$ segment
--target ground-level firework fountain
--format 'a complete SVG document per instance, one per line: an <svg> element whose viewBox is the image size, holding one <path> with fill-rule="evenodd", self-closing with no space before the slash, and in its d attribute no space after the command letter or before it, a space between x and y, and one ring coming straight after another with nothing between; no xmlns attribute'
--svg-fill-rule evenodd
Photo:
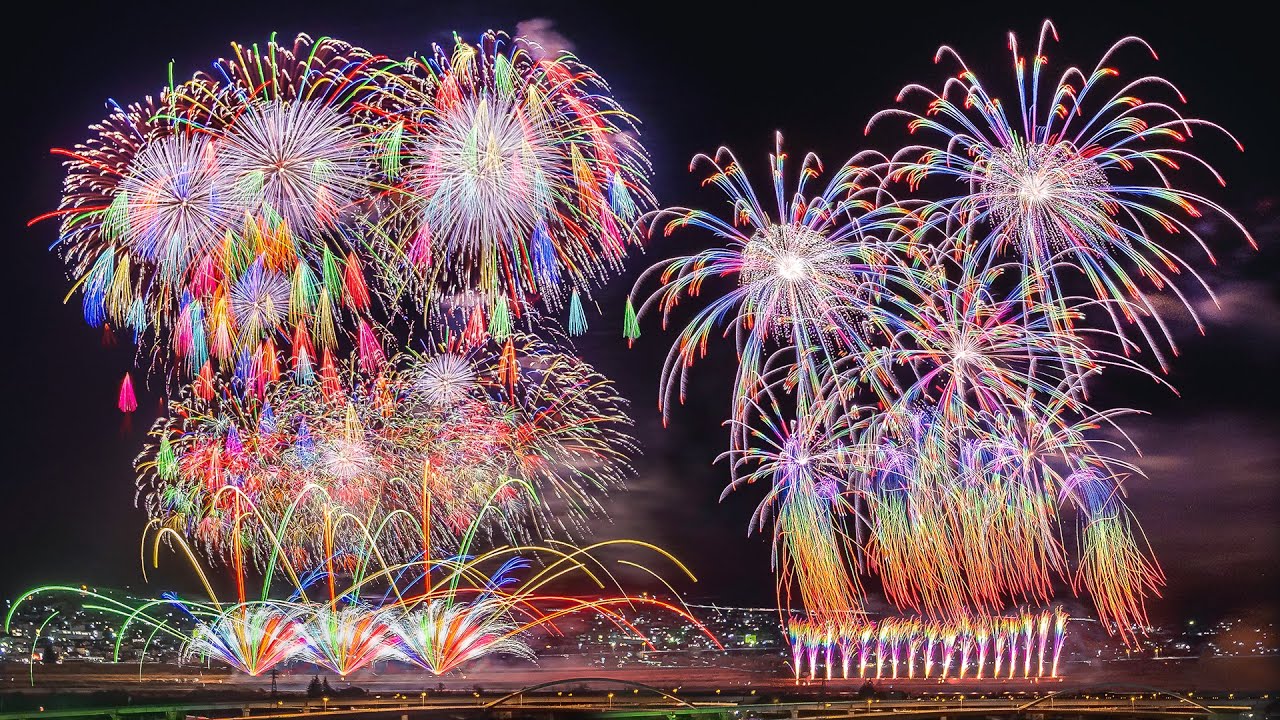
<svg viewBox="0 0 1280 720"><path fill-rule="evenodd" d="M625 591L615 575L621 570L638 569L666 584L661 575L629 558L607 563L602 554L613 550L650 551L693 580L687 568L669 553L651 544L633 540L602 541L582 547L554 540L545 545L515 544L473 553L472 542L486 512L496 511L491 500L463 535L459 551L438 556L431 550L429 513L413 519L422 553L407 561L388 560L382 541L387 534L387 521L371 527L351 516L327 516L320 533L326 538L340 537L336 525L352 525L362 542L346 547L326 547L325 559L312 569L299 565L277 538L289 536L290 511L279 525L266 524L250 499L239 493L230 560L235 582L235 600L221 599L192 546L176 531L152 522L153 533L143 549L155 565L166 544L188 559L207 596L207 600L184 599L171 592L145 601L124 601L77 586L46 586L28 591L11 605L4 627L31 598L62 595L78 597L83 608L117 620L115 660L124 639L139 629L147 638L144 655L157 637L168 637L182 644L184 661L216 662L253 677L292 663L313 663L345 677L377 661L394 660L414 665L437 677L485 656L504 655L536 660L536 654L526 641L533 630L560 635L558 624L575 615L595 615L652 649L653 645L628 615L638 608L668 613L697 629L719 648L718 640L683 605ZM255 573L248 562L253 550L238 541L246 536L269 539L262 573ZM593 588L592 597L577 597L554 588L574 579ZM262 586L258 597L250 595L250 584ZM183 619L177 622L169 609L177 609Z"/></svg>
<svg viewBox="0 0 1280 720"><path fill-rule="evenodd" d="M958 623L929 623L916 618L886 618L876 622L861 618L851 618L846 622L817 621L801 617L792 618L788 624L792 669L798 682L805 674L814 679L999 679L1059 677L1059 664L1068 618L1061 606L1039 612L1024 611L1017 615L978 618Z"/></svg>

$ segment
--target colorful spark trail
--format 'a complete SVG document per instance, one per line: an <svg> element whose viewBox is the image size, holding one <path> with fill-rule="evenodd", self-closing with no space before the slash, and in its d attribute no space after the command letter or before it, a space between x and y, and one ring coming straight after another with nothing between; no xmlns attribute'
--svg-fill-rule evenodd
<svg viewBox="0 0 1280 720"><path fill-rule="evenodd" d="M1059 678L1059 661L1066 634L1067 614L1059 607L1039 612L1024 611L1015 617L996 616L966 620L957 624L926 623L918 618L887 618L880 620L817 621L799 616L790 619L787 626L794 677L798 683L803 677L850 680L911 679L944 681L950 678L999 679L1008 647L1007 679L1014 679L1019 668L1021 679ZM858 659L856 674L851 671L851 659L856 648Z"/></svg>

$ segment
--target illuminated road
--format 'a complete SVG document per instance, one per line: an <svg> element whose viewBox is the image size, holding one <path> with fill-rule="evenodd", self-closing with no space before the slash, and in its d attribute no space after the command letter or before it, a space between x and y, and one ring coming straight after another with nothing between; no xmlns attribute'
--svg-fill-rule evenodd
<svg viewBox="0 0 1280 720"><path fill-rule="evenodd" d="M859 718L948 718L966 716L984 717L1073 718L1092 716L1115 718L1263 718L1254 702L1199 702L1183 698L1143 695L1096 697L988 698L974 697L782 702L758 702L757 696L721 697L703 695L685 698L644 695L621 690L612 692L514 694L504 697L438 698L402 695L358 699L331 698L179 705L140 705L110 709L14 713L0 713L0 720L96 718L165 718L179 720L185 717L269 717L279 720L294 718L393 718L397 720L440 720L462 718L596 718L618 720L840 720Z"/></svg>

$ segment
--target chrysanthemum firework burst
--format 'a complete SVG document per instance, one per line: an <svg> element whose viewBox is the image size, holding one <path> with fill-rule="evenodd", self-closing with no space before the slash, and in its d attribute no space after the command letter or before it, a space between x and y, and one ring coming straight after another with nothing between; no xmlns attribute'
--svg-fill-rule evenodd
<svg viewBox="0 0 1280 720"><path fill-rule="evenodd" d="M104 231L110 238L124 242L130 255L154 266L164 284L177 288L185 281L195 259L215 250L227 229L239 223L243 219L244 206L236 200L232 181L220 171L216 143L206 136L181 133L161 138L146 144L131 163L114 202L118 203L118 211L106 213Z"/></svg>
<svg viewBox="0 0 1280 720"><path fill-rule="evenodd" d="M68 159L60 209L44 217L61 217L60 237L55 247L61 253L73 280L82 288L85 320L96 327L109 321L140 333L155 325L157 305L167 311L181 285L188 280L194 258L219 241L227 224L236 222L242 214L233 195L217 175L213 143L183 131L174 118L198 115L200 111L180 103L176 91L166 91L157 99L150 98L126 107L113 103L107 119L90 127L91 136L72 150L53 150Z"/></svg>
<svg viewBox="0 0 1280 720"><path fill-rule="evenodd" d="M373 165L371 155L363 145L362 133L350 116L319 100L286 102L275 99L253 102L243 109L222 137L223 150L219 155L220 171L243 196L242 201L254 213L265 215L277 214L291 233L312 239L351 220L370 193L369 184Z"/></svg>
<svg viewBox="0 0 1280 720"><path fill-rule="evenodd" d="M1116 208L1107 193L1110 186L1104 173L1096 162L1084 156L1068 141L1049 144L1016 143L996 151L986 159L979 188L988 203L993 222L1006 228L1008 236L1021 244L1020 250L1025 257L1068 249L1072 243L1072 228L1081 226L1096 227L1101 223L1110 223ZM1043 243L1044 247L1035 247L1034 242Z"/></svg>
<svg viewBox="0 0 1280 720"><path fill-rule="evenodd" d="M1108 368L1129 369L1162 383L1158 376L1123 355L1107 350L1116 333L1087 325L1086 315L1104 315L1106 302L1084 297L1063 297L1051 302L1034 292L1032 284L1018 281L1020 265L1012 264L955 267L941 258L930 272L904 276L893 304L895 312L882 315L892 331L891 341L859 362L849 364L840 383L859 387L881 377L879 387L891 389L876 398L901 407L923 402L934 404L954 415L999 415L1007 409L1017 412L1060 402L1077 411L1084 409L1085 379ZM908 368L905 377L898 369Z"/></svg>
<svg viewBox="0 0 1280 720"><path fill-rule="evenodd" d="M389 199L397 206L385 223L396 230L388 234L399 262L387 270L412 291L433 299L463 291L481 296L489 313L520 313L536 299L555 311L569 302L572 317L582 318L582 300L619 270L628 246L638 241L633 227L641 211L652 205L646 157L634 137L634 122L609 95L604 81L570 54L548 57L526 40L490 32L473 45L459 38L451 52L437 46L432 57L410 59L395 91L411 108L386 118L394 126L384 137L384 168L396 183Z"/></svg>
<svg viewBox="0 0 1280 720"><path fill-rule="evenodd" d="M414 381L417 388L430 403L442 406L450 406L458 403L468 396L476 386L476 374L469 361L461 355L447 352L435 356L421 364Z"/></svg>

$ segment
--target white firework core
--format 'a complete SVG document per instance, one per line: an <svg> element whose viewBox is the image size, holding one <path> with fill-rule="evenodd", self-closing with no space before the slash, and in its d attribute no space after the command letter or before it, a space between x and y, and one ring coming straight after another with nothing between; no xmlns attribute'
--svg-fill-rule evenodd
<svg viewBox="0 0 1280 720"><path fill-rule="evenodd" d="M429 403L438 406L452 406L466 398L475 382L475 374L469 362L462 357L452 354L444 354L433 358L423 366L415 385Z"/></svg>
<svg viewBox="0 0 1280 720"><path fill-rule="evenodd" d="M493 258L498 247L526 239L540 220L545 221L555 210L550 188L563 181L561 168L567 166L567 159L549 135L546 120L529 116L518 103L505 99L484 96L468 98L443 109L432 132L412 150L409 185L420 204L420 220L436 238L441 238L462 255L479 255L486 260Z"/></svg>
<svg viewBox="0 0 1280 720"><path fill-rule="evenodd" d="M282 217L292 232L311 235L332 227L339 222L367 192L369 166L361 149L359 132L341 112L315 101L289 102L275 100L249 106L237 119L227 133L225 150L220 155L224 170L244 196L246 203L258 211L268 209Z"/></svg>
<svg viewBox="0 0 1280 720"><path fill-rule="evenodd" d="M982 343L973 337L970 332L962 332L953 338L953 342L950 352L951 360L954 365L961 367L980 360L982 353Z"/></svg>
<svg viewBox="0 0 1280 720"><path fill-rule="evenodd" d="M200 258L222 239L225 230L242 216L243 207L234 201L234 195L217 168L215 143L208 138L174 135L151 141L135 157L121 186L125 202L127 243L135 255L155 263L163 280L172 283L180 282L194 260Z"/></svg>
<svg viewBox="0 0 1280 720"><path fill-rule="evenodd" d="M771 331L790 337L790 324L804 319L822 318L840 310L844 290L849 284L849 262L838 243L833 243L817 231L802 225L771 225L756 231L742 250L740 281L747 292L747 301L752 313L770 326Z"/></svg>
<svg viewBox="0 0 1280 720"><path fill-rule="evenodd" d="M1083 156L1069 143L1059 142L1051 144L1017 144L998 150L987 160L981 183L980 195L997 224L1026 247L1061 248L1094 238L1101 233L1113 237L1108 180L1096 162Z"/></svg>
<svg viewBox="0 0 1280 720"><path fill-rule="evenodd" d="M376 467L376 461L362 439L337 438L327 443L320 460L320 465L324 473L337 480L353 480L370 475Z"/></svg>

